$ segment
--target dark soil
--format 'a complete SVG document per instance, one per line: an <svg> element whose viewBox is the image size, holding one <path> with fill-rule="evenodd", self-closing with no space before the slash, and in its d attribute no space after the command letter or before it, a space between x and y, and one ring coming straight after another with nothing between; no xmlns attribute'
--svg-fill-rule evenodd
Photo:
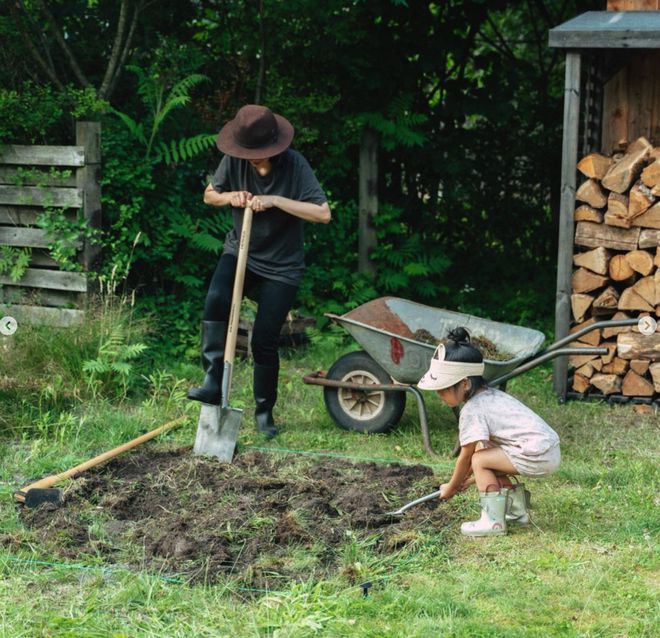
<svg viewBox="0 0 660 638"><path fill-rule="evenodd" d="M349 542L365 542L377 554L395 551L418 540L426 532L437 531L451 523L451 508L433 501L412 509L402 519L393 519L385 513L438 487L427 466L366 463L356 464L335 458L272 454L248 451L238 454L231 465L193 456L189 447L169 450L152 450L121 457L76 479L68 489L62 506L44 505L34 510L21 508L20 517L49 551L66 558L94 555L108 562L212 583L230 577L253 586L273 588L291 580L306 580L313 576L329 576L341 569L350 578L350 566L342 562L342 547Z"/></svg>
<svg viewBox="0 0 660 638"><path fill-rule="evenodd" d="M513 355L507 352L500 351L494 343L485 337L481 336L482 337L472 337L470 342L474 345L481 351L484 358L496 361L506 361L512 359Z"/></svg>
<svg viewBox="0 0 660 638"><path fill-rule="evenodd" d="M480 350L484 358L495 361L506 361L512 359L513 355L507 352L499 350L495 344L484 336L478 337L471 337L471 343ZM439 340L425 329L419 329L411 336L414 340L436 346L443 343L447 340Z"/></svg>

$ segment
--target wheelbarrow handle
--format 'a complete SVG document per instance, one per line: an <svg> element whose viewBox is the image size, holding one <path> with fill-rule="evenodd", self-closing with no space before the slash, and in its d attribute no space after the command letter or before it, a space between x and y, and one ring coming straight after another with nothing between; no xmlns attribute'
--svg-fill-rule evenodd
<svg viewBox="0 0 660 638"><path fill-rule="evenodd" d="M640 319L636 318L635 319L607 320L596 322L579 330L574 332L567 336L555 342L546 348L542 354L558 349L574 341L580 337L594 330L605 328L611 328L637 325Z"/></svg>
<svg viewBox="0 0 660 638"><path fill-rule="evenodd" d="M534 368L550 360L560 356L581 355L605 355L609 352L607 348L600 347L586 348L574 348L559 348L551 350L549 349L543 352L539 355L531 359L507 373L488 381L488 385L492 387L498 386L509 380Z"/></svg>

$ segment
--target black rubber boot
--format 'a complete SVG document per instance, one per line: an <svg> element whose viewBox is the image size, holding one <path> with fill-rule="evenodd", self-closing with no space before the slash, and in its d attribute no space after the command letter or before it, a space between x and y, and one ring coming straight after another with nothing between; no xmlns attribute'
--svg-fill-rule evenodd
<svg viewBox="0 0 660 638"><path fill-rule="evenodd" d="M255 402L256 406L255 411L255 418L258 431L263 434L269 439L273 438L277 433L273 418L272 411L277 398L277 393L279 366L267 366L254 363L254 370L253 385Z"/></svg>
<svg viewBox="0 0 660 638"><path fill-rule="evenodd" d="M213 405L219 405L221 401L221 388L223 373L225 343L227 327L227 322L202 321L202 343L201 362L206 375L201 387L191 388L187 395L189 399Z"/></svg>

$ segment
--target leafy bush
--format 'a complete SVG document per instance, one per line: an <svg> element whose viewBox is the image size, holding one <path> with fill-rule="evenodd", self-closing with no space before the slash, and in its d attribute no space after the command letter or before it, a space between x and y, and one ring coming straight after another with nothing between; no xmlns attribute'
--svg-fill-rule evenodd
<svg viewBox="0 0 660 638"><path fill-rule="evenodd" d="M26 81L20 90L0 88L0 143L31 144L70 144L76 120L97 117L107 109L107 103L97 99L94 89L79 89L69 86L63 90L59 90L48 84L37 84L31 81Z"/></svg>
<svg viewBox="0 0 660 638"><path fill-rule="evenodd" d="M340 314L377 297L387 295L410 297L413 290L415 297L430 302L446 290L441 278L450 263L446 255L419 231L414 231L405 221L402 209L384 203L375 220L377 246L371 256L377 270L375 278L356 272L358 260L358 207L355 201L331 202L333 221L327 225L307 225L307 257L308 267L302 282L298 298L304 312L317 315L329 312Z"/></svg>

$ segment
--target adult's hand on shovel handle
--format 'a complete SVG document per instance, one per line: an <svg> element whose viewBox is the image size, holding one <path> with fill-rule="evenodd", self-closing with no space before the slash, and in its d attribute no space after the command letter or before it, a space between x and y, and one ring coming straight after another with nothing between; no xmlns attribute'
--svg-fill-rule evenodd
<svg viewBox="0 0 660 638"><path fill-rule="evenodd" d="M272 196L262 195L252 197L248 202L247 205L251 207L254 212L262 212L274 206L274 199Z"/></svg>
<svg viewBox="0 0 660 638"><path fill-rule="evenodd" d="M236 191L231 194L230 203L232 207L240 208L244 208L248 205L248 201L252 199L252 194L247 191Z"/></svg>

